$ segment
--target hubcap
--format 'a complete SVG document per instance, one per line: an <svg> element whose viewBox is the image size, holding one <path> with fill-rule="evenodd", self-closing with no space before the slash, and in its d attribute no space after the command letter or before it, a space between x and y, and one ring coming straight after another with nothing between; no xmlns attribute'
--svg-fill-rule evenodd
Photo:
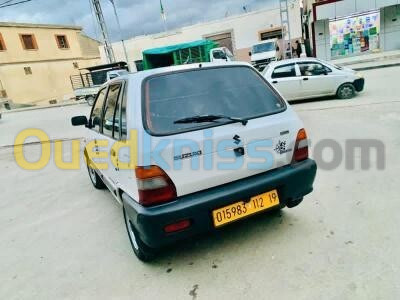
<svg viewBox="0 0 400 300"><path fill-rule="evenodd" d="M132 225L126 212L125 210L125 217L126 227L127 225L129 235L131 239L133 245L136 250L138 250L138 246L134 231L133 230Z"/></svg>
<svg viewBox="0 0 400 300"><path fill-rule="evenodd" d="M350 97L352 94L352 89L348 87L344 87L342 90L342 96L346 98Z"/></svg>

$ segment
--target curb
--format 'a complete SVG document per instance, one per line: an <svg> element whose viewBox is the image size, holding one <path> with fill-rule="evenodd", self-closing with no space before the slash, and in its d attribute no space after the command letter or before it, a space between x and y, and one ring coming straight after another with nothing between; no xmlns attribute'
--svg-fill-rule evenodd
<svg viewBox="0 0 400 300"><path fill-rule="evenodd" d="M394 63L392 64L386 64L374 66L362 67L356 68L358 67L352 68L352 69L356 71L360 71L371 70L375 69L386 68L400 66L400 63Z"/></svg>
<svg viewBox="0 0 400 300"><path fill-rule="evenodd" d="M77 102L69 103L57 104L46 106L36 106L24 108L17 109L7 110L2 111L3 114L15 113L20 112L30 111L37 110L45 109L56 108L71 106L75 105L84 104L87 102L85 101L75 101Z"/></svg>

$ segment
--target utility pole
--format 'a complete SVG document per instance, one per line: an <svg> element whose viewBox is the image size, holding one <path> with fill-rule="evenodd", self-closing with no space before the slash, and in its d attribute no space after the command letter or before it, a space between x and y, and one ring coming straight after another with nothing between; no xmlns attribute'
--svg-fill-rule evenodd
<svg viewBox="0 0 400 300"><path fill-rule="evenodd" d="M115 62L115 58L111 43L110 42L106 24L104 18L99 0L91 0L93 5L95 15L99 25L102 34L105 52L109 63L113 63Z"/></svg>
<svg viewBox="0 0 400 300"><path fill-rule="evenodd" d="M125 57L126 62L129 64L128 56L127 51L125 44L125 41L123 40L121 27L119 18L114 0L110 0L110 1L112 4L115 16L117 23L120 36Z"/></svg>
<svg viewBox="0 0 400 300"><path fill-rule="evenodd" d="M284 51L284 57L285 59L292 58L292 52L291 39L290 26L289 13L288 4L288 0L279 0L280 6L281 25L282 27L282 36Z"/></svg>

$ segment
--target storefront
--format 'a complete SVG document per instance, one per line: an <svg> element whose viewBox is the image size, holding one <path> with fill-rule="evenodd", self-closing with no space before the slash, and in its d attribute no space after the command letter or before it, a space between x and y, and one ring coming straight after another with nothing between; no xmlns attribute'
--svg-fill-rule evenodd
<svg viewBox="0 0 400 300"><path fill-rule="evenodd" d="M329 20L330 48L330 55L332 59L347 56L358 55L380 49L380 11L373 11L370 12Z"/></svg>

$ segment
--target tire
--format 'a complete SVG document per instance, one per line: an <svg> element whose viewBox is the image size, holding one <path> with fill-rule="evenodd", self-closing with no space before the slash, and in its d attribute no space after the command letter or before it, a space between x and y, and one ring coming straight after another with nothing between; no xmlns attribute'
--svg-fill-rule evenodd
<svg viewBox="0 0 400 300"><path fill-rule="evenodd" d="M337 97L340 99L350 99L354 97L355 93L355 88L353 84L349 83L344 83L346 84L341 85L338 90L337 93Z"/></svg>
<svg viewBox="0 0 400 300"><path fill-rule="evenodd" d="M93 106L95 101L95 97L93 96L87 96L85 99L87 102L89 106Z"/></svg>
<svg viewBox="0 0 400 300"><path fill-rule="evenodd" d="M106 187L103 181L97 173L91 166L91 163L89 162L87 167L88 169L89 176L92 183L95 188L100 190L105 188Z"/></svg>
<svg viewBox="0 0 400 300"><path fill-rule="evenodd" d="M130 220L128 215L126 212L125 208L123 208L123 211L125 223L128 235L133 251L138 259L144 262L149 262L155 258L155 251L147 246L140 238L137 232L137 231Z"/></svg>

